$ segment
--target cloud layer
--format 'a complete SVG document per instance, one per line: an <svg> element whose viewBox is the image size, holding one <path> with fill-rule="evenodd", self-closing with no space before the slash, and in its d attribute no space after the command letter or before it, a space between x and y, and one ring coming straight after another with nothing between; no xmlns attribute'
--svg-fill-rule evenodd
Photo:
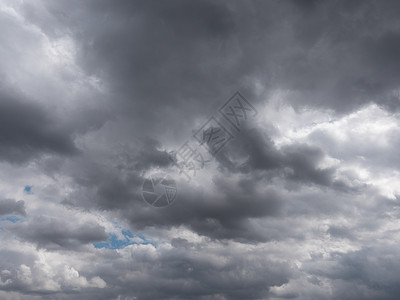
<svg viewBox="0 0 400 300"><path fill-rule="evenodd" d="M0 5L0 235L0 299L195 299L202 300L243 299L399 299L399 277L400 155L399 82L400 24L398 20L400 5L395 1L177 1L77 1L6 1ZM155 208L142 200L143 181L156 173L169 174L177 186L176 197L169 207ZM212 139L200 145L197 139L209 133L200 131L208 120L215 122L210 132L227 131L232 138L215 156L206 151ZM231 112L237 123L229 123L219 109L239 90L258 113L250 114L236 105ZM182 163L182 145L190 145L204 160L196 170L189 162ZM159 182L152 181L156 195L160 188ZM180 167L191 175L190 181Z"/></svg>

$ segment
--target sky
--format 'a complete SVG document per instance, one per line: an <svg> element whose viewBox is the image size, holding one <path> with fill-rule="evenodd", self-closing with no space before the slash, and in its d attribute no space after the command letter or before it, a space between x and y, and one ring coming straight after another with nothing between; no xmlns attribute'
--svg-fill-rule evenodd
<svg viewBox="0 0 400 300"><path fill-rule="evenodd" d="M130 0L0 0L0 299L22 300L51 299L141 300L170 299L178 300L293 299L301 300L368 299L396 300L400 298L400 60L400 5L399 1L291 0L286 1Z"/></svg>

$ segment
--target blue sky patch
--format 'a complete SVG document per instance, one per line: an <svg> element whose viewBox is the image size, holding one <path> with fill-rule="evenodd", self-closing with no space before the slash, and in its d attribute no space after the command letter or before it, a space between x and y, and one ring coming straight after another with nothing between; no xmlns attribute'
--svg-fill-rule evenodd
<svg viewBox="0 0 400 300"><path fill-rule="evenodd" d="M4 221L8 221L14 223L22 222L23 220L22 218L15 216L6 216L8 217L4 217L0 218L0 222Z"/></svg>
<svg viewBox="0 0 400 300"><path fill-rule="evenodd" d="M26 185L24 188L24 192L27 194L33 194L32 187L34 186Z"/></svg>
<svg viewBox="0 0 400 300"><path fill-rule="evenodd" d="M108 241L107 242L103 242L95 243L93 244L95 248L103 248L115 250L117 249L121 249L133 244L138 245L146 245L151 244L156 247L155 243L147 240L143 235L139 234L134 235L130 230L121 230L121 234L123 235L123 238L119 239L117 235L113 233L108 233L109 237Z"/></svg>

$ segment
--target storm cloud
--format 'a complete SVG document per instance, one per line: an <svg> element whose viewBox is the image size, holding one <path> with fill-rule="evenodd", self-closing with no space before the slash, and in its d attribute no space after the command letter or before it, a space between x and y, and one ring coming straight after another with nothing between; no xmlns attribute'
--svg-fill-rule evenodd
<svg viewBox="0 0 400 300"><path fill-rule="evenodd" d="M400 6L397 1L210 1L158 0L146 1L72 0L6 1L0 5L0 281L1 299L277 299L398 299L400 190L400 84Z"/></svg>

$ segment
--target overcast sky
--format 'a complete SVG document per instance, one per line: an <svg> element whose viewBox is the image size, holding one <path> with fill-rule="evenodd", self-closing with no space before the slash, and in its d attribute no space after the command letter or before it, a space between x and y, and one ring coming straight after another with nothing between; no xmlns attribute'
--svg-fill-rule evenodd
<svg viewBox="0 0 400 300"><path fill-rule="evenodd" d="M400 299L400 3L396 1L333 1L304 0L292 1L58 0L0 0L0 299L143 300L166 299L186 300L275 299L321 300L340 299Z"/></svg>

